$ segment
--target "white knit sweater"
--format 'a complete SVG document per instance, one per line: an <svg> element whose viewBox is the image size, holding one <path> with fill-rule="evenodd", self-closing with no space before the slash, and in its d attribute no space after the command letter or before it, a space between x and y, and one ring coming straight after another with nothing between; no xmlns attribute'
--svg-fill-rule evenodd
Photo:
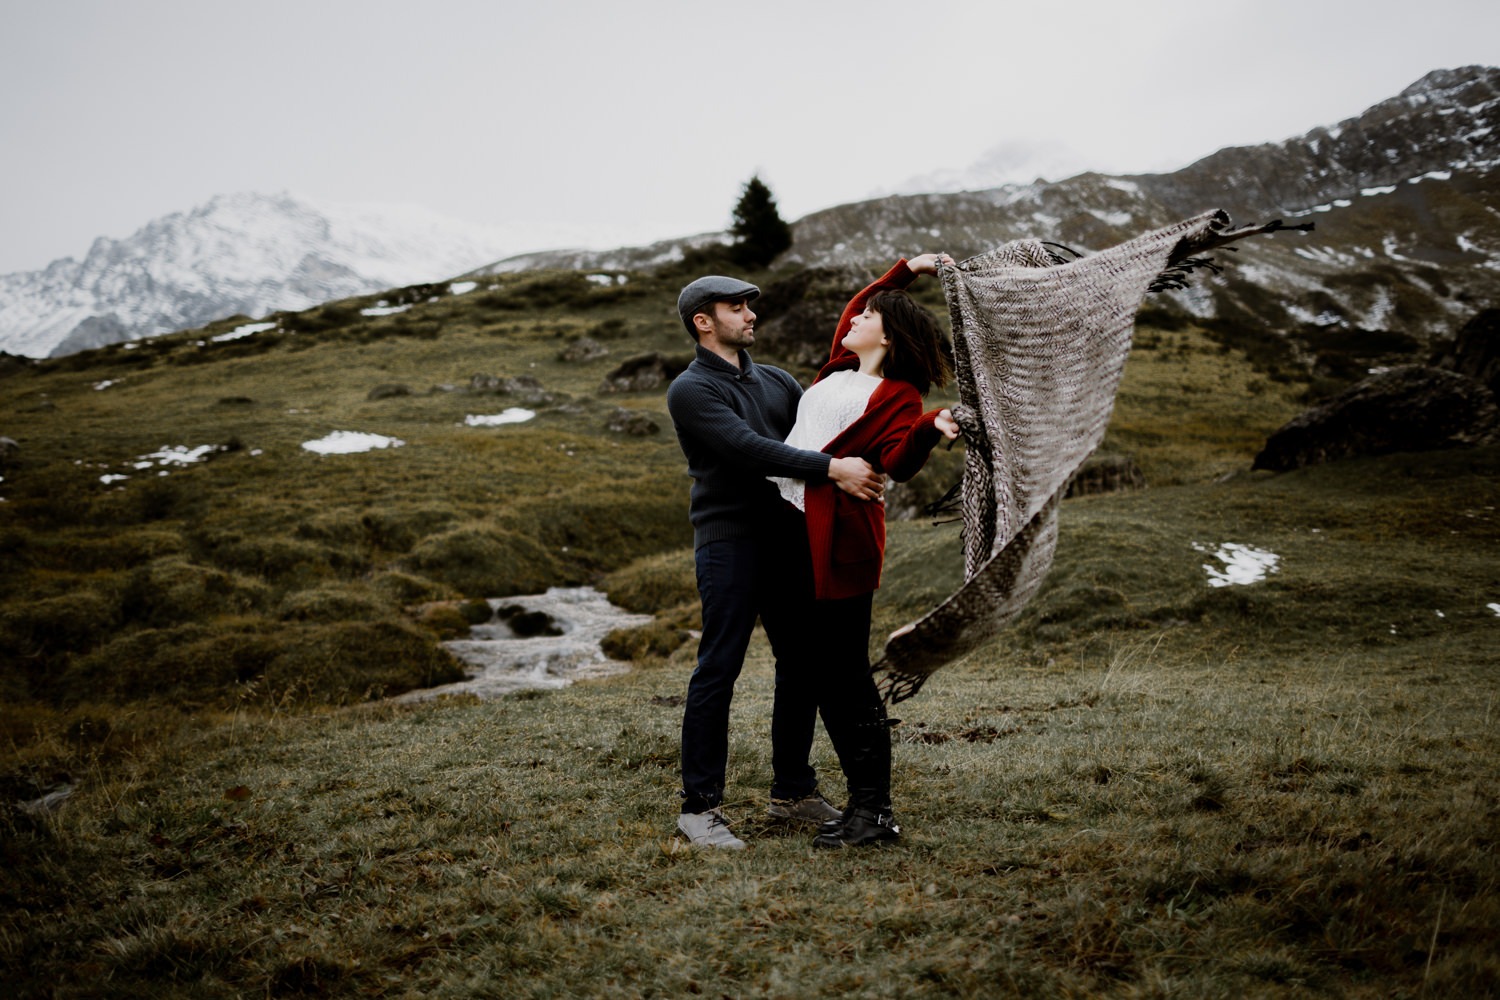
<svg viewBox="0 0 1500 1000"><path fill-rule="evenodd" d="M844 369L831 374L811 387L800 399L795 422L786 440L787 445L801 449L820 450L852 424L865 412L869 400L882 378ZM778 488L782 496L800 510L805 510L805 480L779 477L768 477Z"/></svg>

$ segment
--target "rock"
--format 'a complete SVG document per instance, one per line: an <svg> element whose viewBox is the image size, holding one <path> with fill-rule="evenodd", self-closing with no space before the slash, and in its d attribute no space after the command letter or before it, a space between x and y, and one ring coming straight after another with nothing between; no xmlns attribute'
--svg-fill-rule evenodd
<svg viewBox="0 0 1500 1000"><path fill-rule="evenodd" d="M556 397L544 389L541 384L535 377L528 375L508 377L480 374L475 374L470 378L469 391L476 393L487 393L514 397L519 402L536 405L552 402Z"/></svg>
<svg viewBox="0 0 1500 1000"><path fill-rule="evenodd" d="M1146 482L1143 473L1130 457L1119 455L1093 455L1075 473L1066 488L1065 498L1145 488Z"/></svg>
<svg viewBox="0 0 1500 1000"><path fill-rule="evenodd" d="M497 609L497 617L506 623L517 638L531 638L541 636L560 636L564 634L563 630L552 616L542 611L529 611L518 605L506 605Z"/></svg>
<svg viewBox="0 0 1500 1000"><path fill-rule="evenodd" d="M616 407L607 418L604 426L607 431L640 437L649 436L658 433L660 429L657 423L644 413L624 407Z"/></svg>
<svg viewBox="0 0 1500 1000"><path fill-rule="evenodd" d="M1394 368L1367 378L1334 398L1297 416L1270 436L1263 450L1254 459L1253 468L1281 471L1347 458L1407 451L1425 451L1467 444L1492 442L1500 438L1500 411L1494 394L1484 384L1469 376L1430 367L1412 365Z"/></svg>
<svg viewBox="0 0 1500 1000"><path fill-rule="evenodd" d="M386 383L377 385L371 389L367 395L367 401L375 401L390 398L408 396L413 395L410 386L400 383Z"/></svg>
<svg viewBox="0 0 1500 1000"><path fill-rule="evenodd" d="M0 463L7 462L15 458L20 453L20 444L12 438L0 436Z"/></svg>
<svg viewBox="0 0 1500 1000"><path fill-rule="evenodd" d="M651 391L661 388L685 370L691 359L668 358L657 351L628 359L607 375L597 390L600 394L627 392Z"/></svg>
<svg viewBox="0 0 1500 1000"><path fill-rule="evenodd" d="M610 354L609 349L592 338L585 336L574 341L561 351L558 356L559 361L574 363L592 361Z"/></svg>
<svg viewBox="0 0 1500 1000"><path fill-rule="evenodd" d="M1438 367L1465 375L1484 383L1492 393L1500 394L1500 309L1488 308L1478 313L1462 327L1450 348L1439 353L1434 363Z"/></svg>

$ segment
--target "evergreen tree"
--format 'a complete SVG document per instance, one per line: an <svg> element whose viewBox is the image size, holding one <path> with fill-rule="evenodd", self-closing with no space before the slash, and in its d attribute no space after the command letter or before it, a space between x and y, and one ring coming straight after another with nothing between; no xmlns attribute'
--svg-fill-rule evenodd
<svg viewBox="0 0 1500 1000"><path fill-rule="evenodd" d="M765 267L778 255L790 247L792 243L791 227L780 217L772 191L755 175L744 186L741 196L734 210L731 232L735 239L731 249L734 260L741 266L754 269Z"/></svg>

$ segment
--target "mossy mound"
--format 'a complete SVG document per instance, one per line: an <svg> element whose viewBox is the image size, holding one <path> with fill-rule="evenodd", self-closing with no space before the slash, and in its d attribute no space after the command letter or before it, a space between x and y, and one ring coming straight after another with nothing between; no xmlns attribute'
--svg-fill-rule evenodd
<svg viewBox="0 0 1500 1000"><path fill-rule="evenodd" d="M463 527L431 537L418 544L402 562L407 569L452 587L465 595L475 597L512 595L538 592L557 582L562 572L551 552L533 539L503 529Z"/></svg>
<svg viewBox="0 0 1500 1000"><path fill-rule="evenodd" d="M265 706L292 704L349 704L461 679L464 674L459 664L432 640L431 635L407 624L388 621L281 623L252 619L136 631L78 658L59 680L60 700L64 705L92 701L128 702L141 699L168 701L184 709L230 707L241 702Z"/></svg>

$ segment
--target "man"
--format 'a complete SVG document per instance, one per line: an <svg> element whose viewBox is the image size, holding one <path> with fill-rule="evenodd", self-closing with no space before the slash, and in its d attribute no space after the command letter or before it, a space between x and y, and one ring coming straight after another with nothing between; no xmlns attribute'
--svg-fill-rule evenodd
<svg viewBox="0 0 1500 1000"><path fill-rule="evenodd" d="M677 302L680 319L697 344L695 361L668 388L668 406L693 482L690 504L703 623L697 663L689 684L682 729L682 808L677 826L696 845L742 850L745 844L730 831L721 810L727 765L729 705L756 619L759 615L775 652L797 642L807 610L785 599L787 587L778 585L777 564L787 521L777 489L766 477L776 475L816 482L831 481L850 495L867 500L879 499L885 482L862 458L839 458L782 444L794 421L802 387L784 370L754 363L746 349L754 343L755 314L750 305L760 289L742 280L716 275L699 278L684 287ZM779 653L772 721L773 779L769 816L816 825L842 815L817 793L816 776L808 761L816 718L816 701L805 679L783 672Z"/></svg>

